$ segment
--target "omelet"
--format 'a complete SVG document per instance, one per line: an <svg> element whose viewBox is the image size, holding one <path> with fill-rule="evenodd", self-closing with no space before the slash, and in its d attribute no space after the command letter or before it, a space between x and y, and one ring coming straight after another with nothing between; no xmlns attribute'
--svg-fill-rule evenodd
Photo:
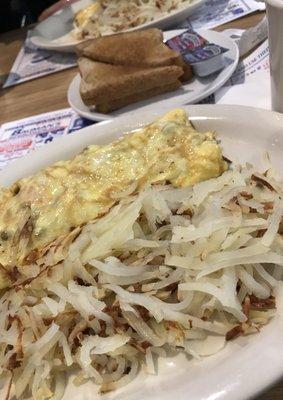
<svg viewBox="0 0 283 400"><path fill-rule="evenodd" d="M221 149L212 133L199 133L192 127L184 110L178 109L172 111L148 126L125 135L121 139L103 146L91 145L73 159L58 162L34 175L17 181L12 187L4 189L0 192L0 289L9 285L9 280L3 271L13 271L15 267L23 266L36 260L45 248L58 239L68 235L77 228L105 214L115 203L115 195L135 184L138 192L147 184L170 183L175 187L185 187L210 178L220 176L228 167L223 159Z"/></svg>

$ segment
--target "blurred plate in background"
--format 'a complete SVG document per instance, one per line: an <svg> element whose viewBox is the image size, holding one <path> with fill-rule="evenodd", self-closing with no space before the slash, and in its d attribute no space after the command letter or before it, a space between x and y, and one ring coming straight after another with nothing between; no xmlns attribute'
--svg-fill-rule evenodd
<svg viewBox="0 0 283 400"><path fill-rule="evenodd" d="M48 50L71 52L75 52L75 46L81 42L73 36L71 32L74 27L73 23L75 13L91 4L95 2L95 0L79 0L79 1L69 6L64 8L37 25L33 31L30 40L36 47ZM197 7L206 0L191 0L191 2L186 1L183 6L167 15L163 17L138 26L127 31L133 30L157 27L155 28L165 29L176 25L183 21L192 14Z"/></svg>

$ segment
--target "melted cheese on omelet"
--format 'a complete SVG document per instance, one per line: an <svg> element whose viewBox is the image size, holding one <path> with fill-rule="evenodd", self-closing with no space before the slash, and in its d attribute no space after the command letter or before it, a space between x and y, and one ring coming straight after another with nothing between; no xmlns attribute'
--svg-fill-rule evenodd
<svg viewBox="0 0 283 400"><path fill-rule="evenodd" d="M72 160L58 162L33 176L19 180L10 188L2 190L0 194L0 263L8 270L20 264L24 265L27 261L26 257L33 251L43 248L62 235L66 235L75 228L90 221L107 212L115 204L112 195L127 188L135 181L139 191L144 185L167 181L176 187L184 187L220 175L226 168L226 164L223 160L221 150L212 133L198 133L190 124L184 110L174 110L150 125L133 133L125 135L121 139L101 147L92 144ZM1 279L0 287L4 287L8 284Z"/></svg>

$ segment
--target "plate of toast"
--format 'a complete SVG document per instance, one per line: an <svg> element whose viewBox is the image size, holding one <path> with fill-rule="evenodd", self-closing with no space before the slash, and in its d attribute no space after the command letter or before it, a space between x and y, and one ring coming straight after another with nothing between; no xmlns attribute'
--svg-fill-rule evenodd
<svg viewBox="0 0 283 400"><path fill-rule="evenodd" d="M132 112L138 109L150 109L154 103L164 107L169 101L172 107L196 103L207 97L221 87L230 77L238 64L239 56L238 48L234 41L222 33L207 30L199 32L206 43L213 43L226 49L223 59L223 65L221 69L204 77L195 75L193 66L183 60L182 54L168 47L165 42L183 33L185 30L176 30L164 32L154 28L148 30L124 33L90 40L77 46L79 72L70 84L68 91L68 100L71 107L80 115L91 120L100 121L112 119L122 114ZM188 40L196 40L189 35Z"/></svg>
<svg viewBox="0 0 283 400"><path fill-rule="evenodd" d="M90 38L95 38L116 33L156 27L162 29L167 29L180 23L190 16L198 6L202 4L205 0L142 0L138 2L134 0L80 0L64 8L37 25L32 31L30 40L36 47L48 50L74 52L76 45Z"/></svg>

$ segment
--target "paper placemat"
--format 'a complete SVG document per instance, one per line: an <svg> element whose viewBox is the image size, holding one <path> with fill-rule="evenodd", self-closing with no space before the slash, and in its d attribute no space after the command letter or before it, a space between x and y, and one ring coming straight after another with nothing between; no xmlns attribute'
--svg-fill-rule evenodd
<svg viewBox="0 0 283 400"><path fill-rule="evenodd" d="M68 53L63 53L38 49L29 41L29 33L14 63L6 81L2 87L5 88L24 82L47 75L70 68L76 66L76 62L77 58L76 54Z"/></svg>
<svg viewBox="0 0 283 400"><path fill-rule="evenodd" d="M14 159L24 156L31 150L51 141L58 136L67 135L75 131L93 123L79 116L70 108L64 109L48 113L3 124L0 128L0 168L2 168ZM266 40L247 57L240 62L234 73L226 84L215 93L205 99L200 103L211 104L229 104L244 105L268 109L271 109L270 73L269 68L269 54L268 41ZM245 31L234 29L230 29L223 32L234 38L238 44L242 53L248 51L267 35L267 30L266 19L263 19L258 25Z"/></svg>
<svg viewBox="0 0 283 400"><path fill-rule="evenodd" d="M265 3L260 1L250 0L207 0L199 7L198 7L194 14L180 25L185 28L190 27L194 29L211 29L242 17L249 14L257 11L261 11L265 10Z"/></svg>
<svg viewBox="0 0 283 400"><path fill-rule="evenodd" d="M23 119L3 124L0 128L0 170L2 168L15 159L24 156L34 149L52 141L58 137L70 134L80 129L93 123L94 122L82 118L70 108L60 110L51 112Z"/></svg>
<svg viewBox="0 0 283 400"><path fill-rule="evenodd" d="M29 37L30 33L29 31L27 37L14 63L7 79L3 86L5 88L24 82L50 74L70 68L76 65L76 55L71 53L63 53L38 49L30 42ZM260 10L264 10L265 6L264 2L252 0L207 0L204 4L198 8L192 16L175 28L186 28L190 27L194 29L199 29L201 28L210 29L239 18L250 13Z"/></svg>
<svg viewBox="0 0 283 400"><path fill-rule="evenodd" d="M230 104L243 105L268 109L271 110L271 94L270 81L269 54L268 41L266 40L251 54L241 62L227 84L215 93L214 97L217 104Z"/></svg>

